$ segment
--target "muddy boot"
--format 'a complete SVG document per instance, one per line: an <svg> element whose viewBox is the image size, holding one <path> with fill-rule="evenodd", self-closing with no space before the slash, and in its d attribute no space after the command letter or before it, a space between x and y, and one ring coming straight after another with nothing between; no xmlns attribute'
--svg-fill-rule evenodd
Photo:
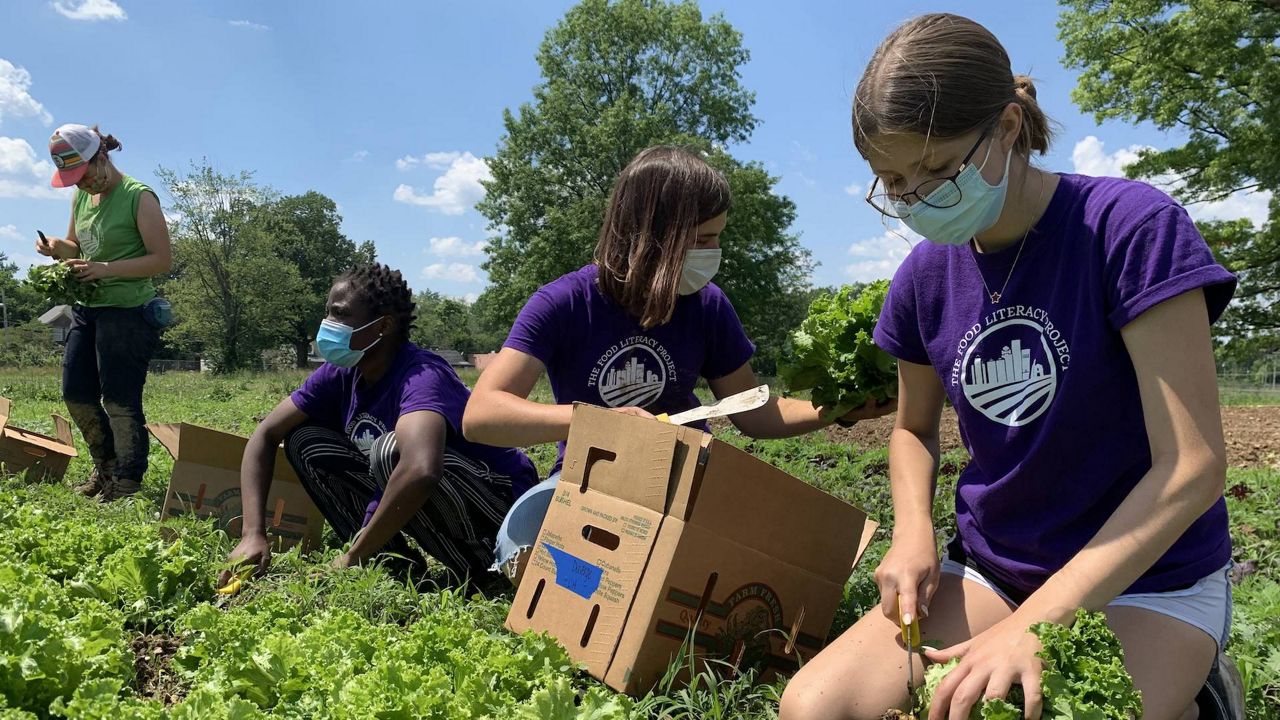
<svg viewBox="0 0 1280 720"><path fill-rule="evenodd" d="M95 467L87 480L83 483L74 487L74 491L86 497L96 497L100 495L110 483L111 479L110 471L99 467Z"/></svg>
<svg viewBox="0 0 1280 720"><path fill-rule="evenodd" d="M141 481L116 477L112 477L99 496L99 500L103 502L110 502L130 496L140 491L141 487Z"/></svg>

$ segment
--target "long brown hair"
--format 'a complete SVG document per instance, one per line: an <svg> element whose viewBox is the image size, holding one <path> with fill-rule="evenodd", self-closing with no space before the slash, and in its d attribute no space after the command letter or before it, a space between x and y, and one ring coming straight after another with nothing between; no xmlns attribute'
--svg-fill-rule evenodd
<svg viewBox="0 0 1280 720"><path fill-rule="evenodd" d="M1036 101L1036 91L1030 76L1012 74L1009 56L997 38L983 26L967 18L947 13L922 15L899 26L876 49L861 78L853 98L852 118L855 146L867 158L874 137L889 134L915 134L943 139L964 135L994 120L1009 103L1017 103L1023 111L1021 130L1013 150L1019 154L1046 153L1052 137L1049 120Z"/></svg>
<svg viewBox="0 0 1280 720"><path fill-rule="evenodd" d="M696 230L699 225L729 211L732 193L724 176L693 151L673 146L654 146L641 151L621 172L614 185L594 255L601 290L620 305L646 329L665 323L671 318L676 303L685 255L696 240Z"/></svg>

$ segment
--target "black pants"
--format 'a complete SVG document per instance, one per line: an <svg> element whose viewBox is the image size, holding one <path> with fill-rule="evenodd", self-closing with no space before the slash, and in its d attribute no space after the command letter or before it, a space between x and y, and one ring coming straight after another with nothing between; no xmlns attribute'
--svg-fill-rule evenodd
<svg viewBox="0 0 1280 720"><path fill-rule="evenodd" d="M459 582L482 578L492 564L496 533L511 504L511 478L492 473L487 466L446 448L441 481L403 530L425 551L445 565ZM308 424L294 429L285 440L285 454L310 497L344 543L352 539L362 526L369 501L382 493L399 458L394 431L376 439L367 457L344 433ZM397 535L382 550L414 558L402 533Z"/></svg>
<svg viewBox="0 0 1280 720"><path fill-rule="evenodd" d="M69 413L83 435L95 466L125 479L140 481L147 468L149 446L142 401L148 366L158 344L159 331L145 320L142 308L88 307L76 306L73 311L63 362L62 394Z"/></svg>

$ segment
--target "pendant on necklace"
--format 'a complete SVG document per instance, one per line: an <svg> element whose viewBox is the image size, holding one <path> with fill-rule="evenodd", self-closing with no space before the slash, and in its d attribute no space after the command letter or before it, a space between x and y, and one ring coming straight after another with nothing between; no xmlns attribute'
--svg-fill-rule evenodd
<svg viewBox="0 0 1280 720"><path fill-rule="evenodd" d="M1001 300L1001 294L998 292L991 292L990 297L992 304L999 304Z"/></svg>

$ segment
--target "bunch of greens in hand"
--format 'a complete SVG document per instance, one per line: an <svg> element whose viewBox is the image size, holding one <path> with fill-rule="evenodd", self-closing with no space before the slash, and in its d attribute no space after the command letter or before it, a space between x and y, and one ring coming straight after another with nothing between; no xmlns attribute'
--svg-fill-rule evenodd
<svg viewBox="0 0 1280 720"><path fill-rule="evenodd" d="M779 372L789 392L809 390L813 405L824 408L823 415L829 419L840 417L873 401L879 405L897 396L896 364L894 358L874 344L872 334L888 291L889 283L883 280L872 283L861 290L853 286L844 286L834 294L823 293L812 301L806 318L792 336Z"/></svg>
<svg viewBox="0 0 1280 720"><path fill-rule="evenodd" d="M59 261L49 265L33 266L29 269L26 282L44 297L47 302L55 305L81 303L88 301L97 285L97 282L83 282L78 279L70 266L63 262Z"/></svg>

